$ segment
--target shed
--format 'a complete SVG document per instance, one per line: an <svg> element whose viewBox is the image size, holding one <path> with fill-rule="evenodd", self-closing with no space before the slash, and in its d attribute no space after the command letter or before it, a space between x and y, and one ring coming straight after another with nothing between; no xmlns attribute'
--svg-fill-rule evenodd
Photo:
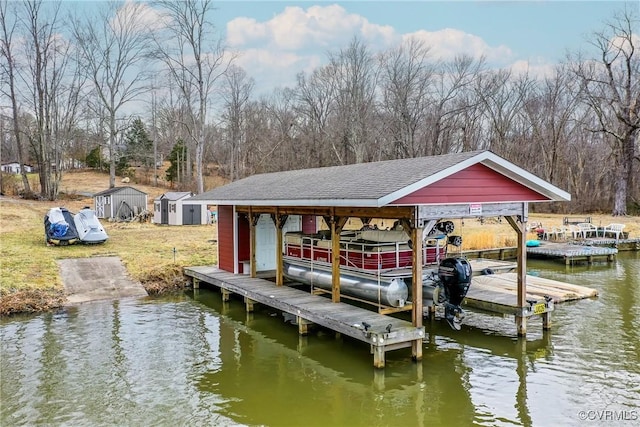
<svg viewBox="0 0 640 427"><path fill-rule="evenodd" d="M3 173L4 172L13 174L17 174L21 173L21 166L19 162L12 162L8 163L3 163L0 167ZM27 164L23 164L25 173L31 173L33 170L32 166Z"/></svg>
<svg viewBox="0 0 640 427"><path fill-rule="evenodd" d="M98 218L120 220L129 220L148 209L148 195L144 192L129 186L111 188L93 195L96 215Z"/></svg>
<svg viewBox="0 0 640 427"><path fill-rule="evenodd" d="M420 259L421 241L440 219L503 216L516 232L518 245L518 279L517 296L520 312L515 316L519 335L526 335L526 226L529 202L570 201L571 195L495 154L487 150L423 157L254 175L193 197L198 200L218 206L218 268L235 274L244 273L255 278L258 271L275 266L275 286L283 284L282 258L283 234L287 229L314 227L314 218L321 217L330 225L332 254L340 254L338 237L348 218L355 217L365 219L375 218L400 220L413 241L414 259ZM412 321L417 328L422 326L422 289L422 269L421 264L413 267L412 294L415 300L412 310ZM332 301L340 302L340 267L334 257ZM415 342L414 358L421 358L421 346Z"/></svg>
<svg viewBox="0 0 640 427"><path fill-rule="evenodd" d="M187 225L202 224L202 220L201 205L197 203L189 203L189 199L194 195L190 192L167 192L154 200L154 211L153 222L157 224L178 225Z"/></svg>

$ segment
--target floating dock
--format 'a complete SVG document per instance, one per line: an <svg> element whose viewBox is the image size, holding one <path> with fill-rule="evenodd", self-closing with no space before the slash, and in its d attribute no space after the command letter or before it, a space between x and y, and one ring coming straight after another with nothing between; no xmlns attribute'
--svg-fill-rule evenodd
<svg viewBox="0 0 640 427"><path fill-rule="evenodd" d="M592 245L582 245L570 243L560 243L544 241L538 247L526 247L527 255L532 258L541 258L563 260L567 266L576 262L584 262L591 263L599 261L604 261L613 262L619 249Z"/></svg>
<svg viewBox="0 0 640 427"><path fill-rule="evenodd" d="M463 304L468 307L496 313L517 315L521 312L516 303L517 283L517 273L501 273L497 274L474 276L472 282ZM532 307L531 314L536 314L533 309L535 305L547 302L547 299L555 304L581 299L597 297L598 291L588 287L527 275L527 288L526 299Z"/></svg>

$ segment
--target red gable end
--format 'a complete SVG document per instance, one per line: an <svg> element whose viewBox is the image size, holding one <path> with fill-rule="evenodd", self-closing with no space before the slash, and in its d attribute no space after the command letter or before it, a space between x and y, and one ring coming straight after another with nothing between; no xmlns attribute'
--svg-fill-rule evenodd
<svg viewBox="0 0 640 427"><path fill-rule="evenodd" d="M409 205L455 203L473 203L539 201L545 201L550 200L535 191L516 182L484 165L478 163L399 199L390 204L395 205Z"/></svg>

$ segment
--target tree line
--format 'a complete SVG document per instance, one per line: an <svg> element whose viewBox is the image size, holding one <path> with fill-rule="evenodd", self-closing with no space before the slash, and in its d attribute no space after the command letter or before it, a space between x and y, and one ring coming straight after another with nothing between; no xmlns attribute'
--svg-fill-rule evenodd
<svg viewBox="0 0 640 427"><path fill-rule="evenodd" d="M170 179L178 188L204 192L204 175L215 172L233 181L257 173L488 149L572 194L572 202L543 207L555 211L608 211L616 215L640 213L640 60L637 10L620 10L584 41L592 55L575 51L544 77L491 68L483 58L461 55L446 61L433 57L430 46L414 38L379 53L357 36L344 47L327 53L325 64L297 75L296 85L257 97L254 78L236 64L236 54L226 48L209 18L215 12L211 0L157 1L153 10L160 18L151 26L145 20L151 8L143 3L104 3L99 15L62 15L59 3L32 1L0 3L2 26L2 92L11 105L2 109L2 159L15 158L22 163L35 162L40 176L40 196L54 201L64 168L95 161L109 166L111 187L128 160L155 168L160 157L171 159ZM60 37L62 27L73 29L67 39ZM142 111L132 114L132 106L142 106ZM31 192L25 173L22 184Z"/></svg>

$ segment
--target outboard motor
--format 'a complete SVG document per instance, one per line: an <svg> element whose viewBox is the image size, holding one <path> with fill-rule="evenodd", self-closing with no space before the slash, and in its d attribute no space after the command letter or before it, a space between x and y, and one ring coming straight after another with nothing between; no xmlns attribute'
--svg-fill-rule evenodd
<svg viewBox="0 0 640 427"><path fill-rule="evenodd" d="M438 269L438 276L443 285L446 300L445 305L445 318L451 327L456 330L462 329L460 323L464 317L462 308L460 306L466 295L471 284L472 270L468 260L461 258L446 258L441 263Z"/></svg>

